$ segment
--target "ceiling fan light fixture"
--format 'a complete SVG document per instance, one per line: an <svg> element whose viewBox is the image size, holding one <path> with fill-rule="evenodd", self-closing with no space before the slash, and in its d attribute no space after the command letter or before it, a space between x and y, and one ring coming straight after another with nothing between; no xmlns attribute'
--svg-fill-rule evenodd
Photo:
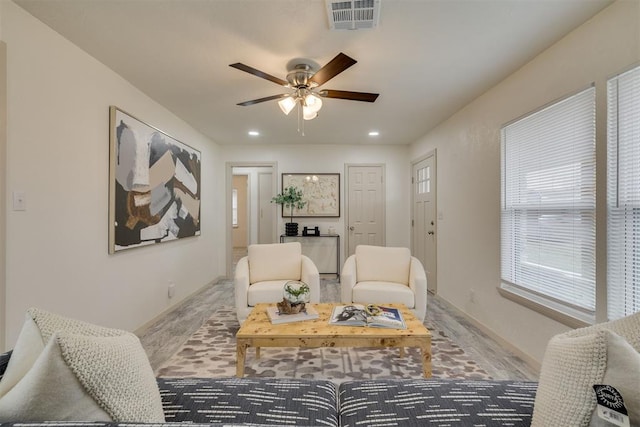
<svg viewBox="0 0 640 427"><path fill-rule="evenodd" d="M317 117L318 115L317 111L313 111L307 107L305 106L303 106L303 119L306 120L311 120Z"/></svg>
<svg viewBox="0 0 640 427"><path fill-rule="evenodd" d="M284 114L287 115L291 112L296 105L296 99L290 96L278 101L279 105Z"/></svg>
<svg viewBox="0 0 640 427"><path fill-rule="evenodd" d="M317 95L313 93L309 93L304 99L304 107L308 109L310 111L317 113L322 107L322 99Z"/></svg>
<svg viewBox="0 0 640 427"><path fill-rule="evenodd" d="M287 66L289 72L286 77L286 81L239 62L229 66L292 90L293 92L264 97L236 104L242 106L248 106L268 101L277 100L280 108L286 116L299 105L298 114L298 131L304 136L304 120L311 120L317 117L319 111L323 105L322 97L368 102L374 102L379 94L328 89L314 90L358 62L341 52L319 69L314 62L300 58L290 61ZM347 3L356 1L358 5L378 2L382 0L342 0Z"/></svg>

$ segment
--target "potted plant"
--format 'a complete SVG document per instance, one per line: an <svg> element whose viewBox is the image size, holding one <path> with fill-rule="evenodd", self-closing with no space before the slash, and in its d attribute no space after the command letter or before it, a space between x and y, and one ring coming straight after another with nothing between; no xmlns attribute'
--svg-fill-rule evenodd
<svg viewBox="0 0 640 427"><path fill-rule="evenodd" d="M310 288L305 282L294 280L285 283L284 290L284 298L293 306L295 305L308 303L310 300Z"/></svg>
<svg viewBox="0 0 640 427"><path fill-rule="evenodd" d="M282 205L285 208L290 208L290 222L285 224L285 231L287 236L296 236L298 233L298 224L293 222L293 212L294 208L301 209L306 205L306 201L302 200L303 196L302 190L298 190L295 186L290 186L286 188L279 194L272 198L271 202Z"/></svg>

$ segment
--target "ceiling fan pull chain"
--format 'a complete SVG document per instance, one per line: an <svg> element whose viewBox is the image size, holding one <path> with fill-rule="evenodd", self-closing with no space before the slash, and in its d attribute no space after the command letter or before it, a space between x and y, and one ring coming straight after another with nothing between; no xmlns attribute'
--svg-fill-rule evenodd
<svg viewBox="0 0 640 427"><path fill-rule="evenodd" d="M298 133L301 133L302 136L305 136L304 129L304 120L302 120L302 105L299 101L298 103Z"/></svg>

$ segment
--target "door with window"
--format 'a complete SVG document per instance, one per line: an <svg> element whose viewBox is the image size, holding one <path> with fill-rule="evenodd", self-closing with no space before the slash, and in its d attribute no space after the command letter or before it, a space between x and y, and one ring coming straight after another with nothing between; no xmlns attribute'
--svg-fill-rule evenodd
<svg viewBox="0 0 640 427"><path fill-rule="evenodd" d="M413 255L422 263L427 275L428 290L433 293L437 292L436 231L436 187L435 154L432 154L417 163L413 164L412 171L413 216L412 229Z"/></svg>
<svg viewBox="0 0 640 427"><path fill-rule="evenodd" d="M360 244L385 246L385 205L384 182L384 165L346 165L347 183L347 216L346 220L347 232L347 257L355 252L355 247Z"/></svg>

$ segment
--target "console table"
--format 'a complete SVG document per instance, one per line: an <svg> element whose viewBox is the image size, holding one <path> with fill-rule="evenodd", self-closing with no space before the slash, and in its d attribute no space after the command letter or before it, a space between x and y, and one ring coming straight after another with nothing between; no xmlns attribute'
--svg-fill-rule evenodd
<svg viewBox="0 0 640 427"><path fill-rule="evenodd" d="M335 274L339 276L340 272L340 236L336 234L327 234L304 236L288 236L284 234L280 236L280 243L296 241L301 243L302 249L302 253L310 258L316 264L320 274ZM333 258L332 252L335 252L335 266L330 265Z"/></svg>

